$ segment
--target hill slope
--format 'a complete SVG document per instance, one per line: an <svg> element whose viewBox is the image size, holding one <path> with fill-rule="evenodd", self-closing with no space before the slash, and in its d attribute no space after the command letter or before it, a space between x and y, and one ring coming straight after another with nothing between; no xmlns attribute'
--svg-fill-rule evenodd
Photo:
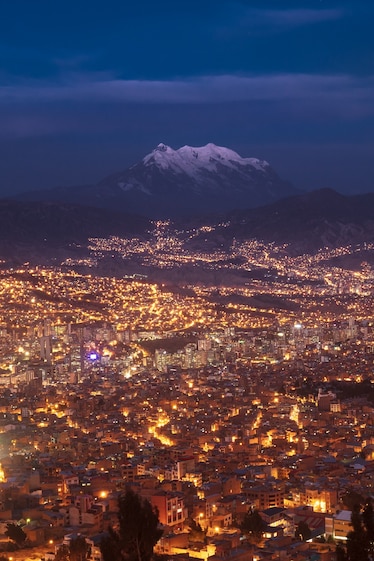
<svg viewBox="0 0 374 561"><path fill-rule="evenodd" d="M61 188L22 194L18 199L27 200L45 200L84 204L108 209L132 212L155 218L169 218L184 217L212 212L221 212L238 208L253 208L299 192L295 188L280 178L267 162L253 158L243 158L230 149L211 144L196 148L188 146L175 150L163 144L159 144L153 151L136 164L125 170L105 178L96 185L70 188Z"/></svg>

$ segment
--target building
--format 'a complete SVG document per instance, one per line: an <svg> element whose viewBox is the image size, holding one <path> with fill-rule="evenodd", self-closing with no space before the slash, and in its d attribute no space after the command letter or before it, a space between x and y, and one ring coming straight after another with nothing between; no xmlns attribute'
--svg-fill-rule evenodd
<svg viewBox="0 0 374 561"><path fill-rule="evenodd" d="M187 515L187 509L185 508L183 494L176 492L171 492L161 491L151 495L150 500L151 504L158 509L160 523L169 526L178 526L182 527Z"/></svg>
<svg viewBox="0 0 374 561"><path fill-rule="evenodd" d="M352 511L342 510L332 515L328 515L325 520L325 530L326 536L331 536L335 539L340 540L347 540L347 535L352 529L351 523L351 519Z"/></svg>

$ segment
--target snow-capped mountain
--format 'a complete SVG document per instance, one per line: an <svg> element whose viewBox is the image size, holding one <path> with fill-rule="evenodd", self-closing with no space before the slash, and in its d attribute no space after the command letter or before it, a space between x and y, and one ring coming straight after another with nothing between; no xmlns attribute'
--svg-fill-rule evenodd
<svg viewBox="0 0 374 561"><path fill-rule="evenodd" d="M268 162L252 158L243 158L234 151L211 143L201 147L184 146L176 150L162 143L138 163L121 173L106 178L97 185L99 192L113 195L121 190L128 203L128 210L144 213L151 216L171 217L210 212L219 212L230 209L257 206L275 201L297 192L292 186L279 178Z"/></svg>
<svg viewBox="0 0 374 561"><path fill-rule="evenodd" d="M184 146L177 150L174 150L161 142L152 153L146 156L142 161L145 166L150 166L155 165L161 169L170 170L176 173L184 173L199 181L199 174L206 171L213 172L219 171L217 165L226 166L232 169L238 169L238 166L251 166L258 170L264 170L270 165L265 161L261 161L255 158L242 158L234 151L224 147L219 147L211 143L201 147Z"/></svg>
<svg viewBox="0 0 374 561"><path fill-rule="evenodd" d="M210 144L200 147L184 146L176 150L162 143L139 162L124 171L105 178L96 185L49 191L49 199L90 205L136 213L155 218L169 218L225 211L240 208L251 208L270 203L298 192L292 185L280 179L268 162L254 158L243 158L231 149ZM42 193L38 192L39 201Z"/></svg>

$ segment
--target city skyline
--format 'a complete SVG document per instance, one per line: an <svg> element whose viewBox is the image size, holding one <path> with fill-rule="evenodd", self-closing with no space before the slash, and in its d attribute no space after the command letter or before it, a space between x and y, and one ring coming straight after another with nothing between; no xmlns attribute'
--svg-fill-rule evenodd
<svg viewBox="0 0 374 561"><path fill-rule="evenodd" d="M174 0L144 1L16 0L0 5L0 459L0 561L185 561L194 559L236 561L368 561L374 559L374 158L373 6L366 0Z"/></svg>
<svg viewBox="0 0 374 561"><path fill-rule="evenodd" d="M131 490L158 509L159 533L154 551L176 561L181 556L216 559L222 550L230 561L263 561L272 557L310 559L336 561L339 548L358 550L350 522L354 508L370 509L374 463L374 438L372 421L374 410L373 363L374 335L372 311L373 271L367 264L360 273L347 271L344 278L338 268L326 265L333 255L320 255L320 263L313 263L310 258L274 259L272 247L259 252L265 262L279 265L279 276L245 283L244 289L195 285L188 290L148 282L143 278L111 278L80 274L70 269L39 267L5 268L1 270L0 382L1 392L0 445L1 551L7 559L56 561L78 536L89 546L86 561L120 560L101 555L101 547L116 524L120 500ZM262 524L255 532L247 517L255 512ZM259 265L255 246L248 253L248 263ZM364 532L359 551L366 553L371 546ZM281 305L287 299L300 307Z"/></svg>
<svg viewBox="0 0 374 561"><path fill-rule="evenodd" d="M161 141L176 149L185 144L200 146L210 142L230 147L243 156L263 158L269 161L280 175L300 189L333 188L346 194L373 190L373 81L371 63L374 41L369 27L374 8L365 1L244 2L238 1L172 3L167 0L156 3L145 1L134 7L113 0L103 7L100 2L58 2L53 4L40 0L36 8L23 0L1 7L1 63L0 112L2 123L0 146L3 156L0 166L1 191L4 195L38 188L93 183L140 160Z"/></svg>

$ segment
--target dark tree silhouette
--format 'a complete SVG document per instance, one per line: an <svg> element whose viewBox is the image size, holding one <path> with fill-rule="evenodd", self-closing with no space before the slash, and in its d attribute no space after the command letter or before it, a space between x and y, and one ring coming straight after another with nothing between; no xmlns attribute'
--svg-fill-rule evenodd
<svg viewBox="0 0 374 561"><path fill-rule="evenodd" d="M191 518L188 522L188 524L190 528L189 536L189 540L192 542L200 542L200 543L205 541L206 533L202 528L201 525Z"/></svg>
<svg viewBox="0 0 374 561"><path fill-rule="evenodd" d="M300 521L297 526L295 530L295 538L299 538L300 535L302 539L302 541L307 541L311 536L311 531L309 525L304 521Z"/></svg>
<svg viewBox="0 0 374 561"><path fill-rule="evenodd" d="M119 525L118 531L111 527L109 529L108 535L101 543L101 550L104 561L150 561L153 556L153 548L162 535L162 531L159 527L158 513L148 500L144 499L129 489L119 497L119 511L118 515Z"/></svg>
<svg viewBox="0 0 374 561"><path fill-rule="evenodd" d="M244 518L240 527L241 531L245 534L250 541L259 542L266 527L266 523L264 521L261 517L257 510L251 508L246 514Z"/></svg>
<svg viewBox="0 0 374 561"><path fill-rule="evenodd" d="M346 491L342 497L342 501L345 506L351 511L358 505L360 505L364 504L365 500L363 496L359 493L354 490L350 489Z"/></svg>
<svg viewBox="0 0 374 561"><path fill-rule="evenodd" d="M11 523L7 523L7 530L5 531L5 535L11 540L19 546L23 545L27 537L25 533L22 529L18 524Z"/></svg>
<svg viewBox="0 0 374 561"><path fill-rule="evenodd" d="M336 547L336 561L347 561L347 558L345 550L339 543Z"/></svg>
<svg viewBox="0 0 374 561"><path fill-rule="evenodd" d="M369 561L369 554L367 533L363 523L363 521L359 506L358 505L353 508L351 519L351 525L354 529L347 534L347 557L349 561Z"/></svg>
<svg viewBox="0 0 374 561"><path fill-rule="evenodd" d="M70 561L70 555L69 546L65 544L63 544L58 550L55 556L55 561Z"/></svg>
<svg viewBox="0 0 374 561"><path fill-rule="evenodd" d="M366 503L362 512L362 518L363 524L365 528L368 542L369 553L373 556L374 552L374 513L373 502L370 497L366 502Z"/></svg>
<svg viewBox="0 0 374 561"><path fill-rule="evenodd" d="M88 556L89 549L89 545L87 544L86 539L82 536L78 536L71 540L69 546L69 552L70 558L69 556L70 561L86 561Z"/></svg>

